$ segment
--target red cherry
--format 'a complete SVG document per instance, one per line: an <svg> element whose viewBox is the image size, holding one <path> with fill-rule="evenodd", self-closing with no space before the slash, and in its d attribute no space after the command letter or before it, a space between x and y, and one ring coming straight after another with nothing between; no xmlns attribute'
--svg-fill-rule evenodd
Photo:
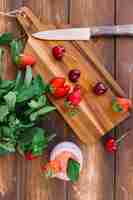
<svg viewBox="0 0 133 200"><path fill-rule="evenodd" d="M99 96L103 94L107 91L108 87L103 83L102 82L98 82L94 87L93 90L95 94Z"/></svg>
<svg viewBox="0 0 133 200"><path fill-rule="evenodd" d="M53 55L57 60L61 60L64 55L65 51L65 48L62 46L57 46L53 47L52 51Z"/></svg>
<svg viewBox="0 0 133 200"><path fill-rule="evenodd" d="M74 69L70 70L70 71L68 75L69 76L69 80L73 82L77 82L80 76L80 70L78 69Z"/></svg>
<svg viewBox="0 0 133 200"><path fill-rule="evenodd" d="M117 143L116 139L112 137L108 139L105 143L105 147L108 152L112 153L116 151L118 146Z"/></svg>

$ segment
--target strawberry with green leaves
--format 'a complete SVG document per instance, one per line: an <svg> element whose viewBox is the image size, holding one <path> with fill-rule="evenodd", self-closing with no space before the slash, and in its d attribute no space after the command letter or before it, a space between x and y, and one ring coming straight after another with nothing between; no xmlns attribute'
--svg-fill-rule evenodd
<svg viewBox="0 0 133 200"><path fill-rule="evenodd" d="M19 40L14 40L16 39L12 40L11 44L10 42L11 50L12 60L15 65L20 66L18 67L22 70L24 70L28 67L26 66L31 66L37 63L35 62L37 61L35 57L34 56L30 54L26 54L26 53L24 54L22 53L23 49L23 45L21 41Z"/></svg>
<svg viewBox="0 0 133 200"><path fill-rule="evenodd" d="M81 101L82 97L81 99L81 89L79 85L76 85L71 93L67 96L67 100L68 104L74 106L78 106Z"/></svg>
<svg viewBox="0 0 133 200"><path fill-rule="evenodd" d="M130 99L119 97L115 97L117 98L113 98L112 103L112 107L113 111L118 112L128 112L131 107L132 109L132 103Z"/></svg>
<svg viewBox="0 0 133 200"><path fill-rule="evenodd" d="M36 64L36 58L32 55L25 54L21 54L17 57L16 64L20 66L20 69L25 70L27 66L31 66L35 64Z"/></svg>
<svg viewBox="0 0 133 200"><path fill-rule="evenodd" d="M70 85L66 84L65 78L63 77L56 77L52 79L50 83L51 91L51 92L53 96L58 98L65 97L67 94L68 96L68 94L70 90Z"/></svg>

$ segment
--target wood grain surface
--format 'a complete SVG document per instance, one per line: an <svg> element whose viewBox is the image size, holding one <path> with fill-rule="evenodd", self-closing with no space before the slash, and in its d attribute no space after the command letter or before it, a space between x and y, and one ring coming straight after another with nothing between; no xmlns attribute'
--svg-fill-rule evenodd
<svg viewBox="0 0 133 200"><path fill-rule="evenodd" d="M116 199L126 200L132 200L133 198L133 142L132 144L133 138L133 116L131 116L130 119L121 126L120 127L117 134L120 136L121 135L129 129L131 129L130 133L121 144L117 153L116 158ZM133 65L133 58L132 54L133 48L133 43L132 38L120 38L122 39L117 39L116 44L116 73L116 77L118 81L128 95L129 89L129 76L130 78L129 71L130 69ZM133 23L133 12L132 14L133 1L131 0L126 1L122 0L118 0L117 3L116 20L117 24L128 24ZM133 87L132 90L133 92Z"/></svg>
<svg viewBox="0 0 133 200"><path fill-rule="evenodd" d="M108 156L103 147L102 140L97 145L93 147L93 148L81 145L84 153L84 157L85 163L84 170L79 181L76 186L77 192L75 192L73 187L69 185L69 194L68 192L69 199L80 200L88 199L88 200L92 199L99 200L107 200L105 199L113 200L114 186L114 160L113 156ZM79 0L78 3L75 1L71 1L70 6L70 22L74 27L81 26L101 25L114 24L114 1L109 1L103 0L99 6L99 1L95 0L90 1L86 0L85 1ZM92 42L92 46L93 50L99 58L113 75L114 71L114 41L106 39L97 39Z"/></svg>
<svg viewBox="0 0 133 200"><path fill-rule="evenodd" d="M52 180L48 185L48 189L43 177L40 176L39 171L39 164L43 161L42 157L40 161L26 162L17 155L13 155L5 156L0 158L0 199L3 200L46 200L48 199L53 200L57 199L62 200L108 200L133 200L133 195L132 191L133 189L132 178L133 174L132 169L133 162L132 155L133 151L132 142L132 134L127 137L120 147L116 157L105 152L102 141L92 148L81 145L81 147L84 153L85 163L84 171L79 181L74 188L71 184L56 180ZM117 23L125 24L126 23L133 23L133 17L132 10L133 4L132 0L113 0L109 1L103 0L102 1L96 0L33 0L0 0L0 11L8 11L23 5L29 6L44 23L44 16L48 18L48 22L70 23L74 26L103 25L107 25ZM132 39L122 38L116 41L112 39L95 39L91 45L97 55L107 67L112 75L117 78L118 81L127 93L128 85L128 69L131 64L132 66L132 52L133 50ZM44 122L42 122L42 126L54 130L58 133L58 138L56 142L63 140L66 138L73 140L80 144L73 134L72 130L66 126L60 115L58 113L54 113ZM20 28L14 20L3 17L0 17L0 31L14 31L18 36ZM8 51L8 48L5 57L5 70L5 78L13 78L15 74L15 70L11 64ZM131 118L126 122L117 130L117 134L121 135L126 130L132 127L132 118Z"/></svg>

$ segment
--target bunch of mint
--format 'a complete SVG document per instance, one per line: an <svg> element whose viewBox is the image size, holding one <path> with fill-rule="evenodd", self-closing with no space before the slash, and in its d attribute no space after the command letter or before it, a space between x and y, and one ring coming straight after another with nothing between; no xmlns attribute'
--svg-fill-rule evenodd
<svg viewBox="0 0 133 200"><path fill-rule="evenodd" d="M49 136L44 129L37 127L38 122L42 117L55 109L55 107L51 106L48 101L46 94L49 90L49 85L45 83L38 74L34 79L32 74L32 70L30 66L28 66L25 72L19 71L17 75L16 80L4 80L0 79L0 154L2 155L7 153L11 153L16 151L16 149L22 154L29 152L36 156L42 155L49 142L51 141L51 135ZM14 62L16 57L20 54L22 50L22 44L20 41L14 40L11 33L4 33L0 38L0 44L9 44L11 48L12 59ZM3 49L0 49L0 63L1 75L2 73L2 63Z"/></svg>

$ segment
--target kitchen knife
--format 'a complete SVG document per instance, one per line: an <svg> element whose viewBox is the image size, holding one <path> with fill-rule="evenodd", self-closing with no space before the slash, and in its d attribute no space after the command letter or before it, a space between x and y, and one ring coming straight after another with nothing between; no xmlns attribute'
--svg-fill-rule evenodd
<svg viewBox="0 0 133 200"><path fill-rule="evenodd" d="M129 25L125 25L107 26L99 26L83 28L73 28L48 30L40 32L33 33L32 36L39 39L48 40L89 40L91 37L96 36L114 36L112 35L118 36L122 35L133 36L133 25L131 24Z"/></svg>

